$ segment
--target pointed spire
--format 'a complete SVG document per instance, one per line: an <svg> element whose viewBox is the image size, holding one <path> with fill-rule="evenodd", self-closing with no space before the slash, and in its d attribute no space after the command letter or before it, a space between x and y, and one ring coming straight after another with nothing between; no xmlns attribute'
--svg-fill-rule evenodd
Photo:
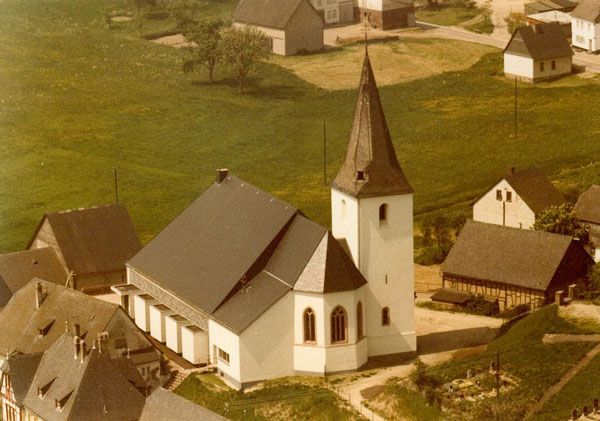
<svg viewBox="0 0 600 421"><path fill-rule="evenodd" d="M372 197L412 193L412 189L399 164L396 156L380 99L374 75L371 66L369 56L365 53L357 103L345 161L340 171L333 182L333 188L342 191L355 197Z"/></svg>

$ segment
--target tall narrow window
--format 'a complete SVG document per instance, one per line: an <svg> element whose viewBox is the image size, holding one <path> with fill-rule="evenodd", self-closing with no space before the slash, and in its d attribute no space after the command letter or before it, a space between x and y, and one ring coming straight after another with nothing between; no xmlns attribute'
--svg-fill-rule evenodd
<svg viewBox="0 0 600 421"><path fill-rule="evenodd" d="M345 200L342 200L341 205L341 219L343 222L346 218L347 209L347 205Z"/></svg>
<svg viewBox="0 0 600 421"><path fill-rule="evenodd" d="M336 306L331 314L331 342L334 343L346 342L346 311L340 306Z"/></svg>
<svg viewBox="0 0 600 421"><path fill-rule="evenodd" d="M506 201L508 202L512 202L512 192L508 191L506 193Z"/></svg>
<svg viewBox="0 0 600 421"><path fill-rule="evenodd" d="M382 204L379 208L379 220L380 222L384 222L387 221L387 215L388 205L386 204Z"/></svg>
<svg viewBox="0 0 600 421"><path fill-rule="evenodd" d="M539 64L539 68L541 72L543 72L545 68L544 63L545 62L540 62Z"/></svg>
<svg viewBox="0 0 600 421"><path fill-rule="evenodd" d="M304 330L304 342L312 343L316 342L315 323L315 313L311 308L307 308L304 312L303 318Z"/></svg>
<svg viewBox="0 0 600 421"><path fill-rule="evenodd" d="M502 192L503 191L498 189L497 191L496 189L496 200L501 201L503 200Z"/></svg>
<svg viewBox="0 0 600 421"><path fill-rule="evenodd" d="M382 310L382 326L389 326L390 324L390 311L389 307L384 307Z"/></svg>
<svg viewBox="0 0 600 421"><path fill-rule="evenodd" d="M357 310L356 314L357 320L357 340L358 340L362 339L363 335L363 314L362 303L359 301L357 305Z"/></svg>
<svg viewBox="0 0 600 421"><path fill-rule="evenodd" d="M551 69L554 70L556 69L556 62L557 61L553 60L551 62Z"/></svg>

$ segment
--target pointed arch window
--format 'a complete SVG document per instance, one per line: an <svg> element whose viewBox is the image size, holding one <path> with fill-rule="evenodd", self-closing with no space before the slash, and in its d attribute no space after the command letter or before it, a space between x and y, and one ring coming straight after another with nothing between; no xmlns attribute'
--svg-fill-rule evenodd
<svg viewBox="0 0 600 421"><path fill-rule="evenodd" d="M347 342L347 316L346 312L344 308L340 306L336 306L331 314L331 342L336 343Z"/></svg>
<svg viewBox="0 0 600 421"><path fill-rule="evenodd" d="M316 343L315 318L315 314L312 308L307 308L304 312L303 316L304 336L304 343Z"/></svg>
<svg viewBox="0 0 600 421"><path fill-rule="evenodd" d="M385 204L380 205L379 210L379 221L380 223L385 222L387 221L388 213L388 205L384 203Z"/></svg>
<svg viewBox="0 0 600 421"><path fill-rule="evenodd" d="M357 320L357 341L363 338L364 334L363 329L363 312L362 303L359 301L357 305L357 310L356 314Z"/></svg>
<svg viewBox="0 0 600 421"><path fill-rule="evenodd" d="M382 310L382 326L389 326L390 324L390 311L389 307L384 307Z"/></svg>

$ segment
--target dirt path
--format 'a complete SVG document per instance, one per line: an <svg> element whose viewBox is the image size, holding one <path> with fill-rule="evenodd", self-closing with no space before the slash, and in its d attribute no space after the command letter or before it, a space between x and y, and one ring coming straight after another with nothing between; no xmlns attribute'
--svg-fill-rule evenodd
<svg viewBox="0 0 600 421"><path fill-rule="evenodd" d="M557 393L580 371L597 355L600 354L600 345L598 345L589 352L572 368L562 377L560 381L549 388L546 391L542 397L536 404L532 406L524 418L529 419L539 411L542 409L546 402L547 402Z"/></svg>

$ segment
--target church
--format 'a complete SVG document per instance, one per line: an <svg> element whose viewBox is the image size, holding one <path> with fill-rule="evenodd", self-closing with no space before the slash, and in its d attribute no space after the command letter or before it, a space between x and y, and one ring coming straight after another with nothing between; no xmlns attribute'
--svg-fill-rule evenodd
<svg viewBox="0 0 600 421"><path fill-rule="evenodd" d="M310 220L299 210L222 169L217 171L215 182L127 263L127 284L112 287L121 297L121 303L140 328L192 363L199 365L211 364L232 387L242 389L262 380L297 374L323 375L360 369L371 358L387 355L414 355L416 348L414 312L413 221L413 191L398 162L389 132L369 58L366 53L362 70L357 103L345 160L331 187L332 230Z"/></svg>

